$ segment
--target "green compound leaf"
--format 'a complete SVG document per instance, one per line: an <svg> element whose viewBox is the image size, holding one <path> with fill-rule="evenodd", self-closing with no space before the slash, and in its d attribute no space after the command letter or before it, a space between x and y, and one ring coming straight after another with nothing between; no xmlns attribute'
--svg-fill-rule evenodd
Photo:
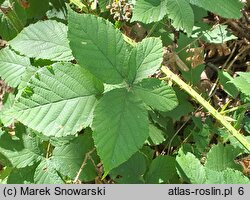
<svg viewBox="0 0 250 200"><path fill-rule="evenodd" d="M113 24L106 20L102 18L91 15L83 14L85 15L78 14L70 10L69 11L69 24L68 37L70 41L70 46L75 57L80 65L87 68L91 72L101 80L106 83L113 84L121 83L127 76L128 71L127 58L129 55L129 48L123 39L121 32L113 26Z"/></svg>
<svg viewBox="0 0 250 200"><path fill-rule="evenodd" d="M145 182L149 184L167 183L171 183L178 182L178 180L179 176L178 176L176 168L177 164L176 160L172 157L168 156L159 156L153 160L149 167L149 170L145 176Z"/></svg>
<svg viewBox="0 0 250 200"><path fill-rule="evenodd" d="M19 168L23 168L27 166L30 166L39 161L43 158L42 156L42 152L41 147L35 136L31 134L26 132L26 130L24 126L19 124L16 124L15 132L15 136L11 137L10 133L0 131L0 154L2 154L8 158L8 159L14 167Z"/></svg>
<svg viewBox="0 0 250 200"><path fill-rule="evenodd" d="M243 6L243 2L242 4L239 0L208 0L189 0L190 3L197 6L214 13L226 18L240 18L241 16L241 10Z"/></svg>
<svg viewBox="0 0 250 200"><path fill-rule="evenodd" d="M167 7L168 17L173 20L172 24L176 30L183 29L186 31L189 36L191 35L194 24L194 14L191 6L190 5L187 0L167 0Z"/></svg>
<svg viewBox="0 0 250 200"><path fill-rule="evenodd" d="M79 66L68 63L57 63L51 66L42 68L33 76L31 78L27 86L14 106L12 115L18 120L29 127L48 136L53 136L60 137L74 134L91 123L92 119L92 113L96 103L96 99L95 95L101 93L103 89L103 85L96 79L85 69Z"/></svg>
<svg viewBox="0 0 250 200"><path fill-rule="evenodd" d="M232 83L243 93L248 96L250 96L250 86L249 88L250 82L250 72L239 72L237 73L239 76L232 80L231 83Z"/></svg>
<svg viewBox="0 0 250 200"><path fill-rule="evenodd" d="M52 161L48 159L43 159L39 165L37 167L35 171L34 178L35 183L38 184L63 184L64 182L61 178L56 170L54 165ZM66 165L65 167L67 167Z"/></svg>
<svg viewBox="0 0 250 200"><path fill-rule="evenodd" d="M56 147L53 151L52 162L53 162L56 169L62 174L69 177L73 180L77 175L77 174L80 169L82 164L85 159L87 153L91 152L92 149L94 149L94 145L93 140L90 133L84 133L84 135L78 137L72 141L68 144L62 146ZM87 158L85 165L79 177L80 180L85 182L94 180L97 175L95 167L90 159L91 158ZM98 158L96 154L96 152L94 152L90 154L92 161L93 159L97 165Z"/></svg>
<svg viewBox="0 0 250 200"><path fill-rule="evenodd" d="M174 91L171 87L166 84L155 78L151 78L149 79L145 79L141 82L133 87L133 89L134 93L148 105L154 109L156 109L160 111L169 111L173 109L178 105L178 101Z"/></svg>
<svg viewBox="0 0 250 200"><path fill-rule="evenodd" d="M0 77L5 80L5 81L8 85L12 87L16 87L20 84L22 75L24 74L26 67L30 65L30 62L28 58L20 56L13 51L12 52L9 48L5 48L0 51Z"/></svg>
<svg viewBox="0 0 250 200"><path fill-rule="evenodd" d="M213 170L220 171L224 170L228 168L238 169L239 170L241 169L240 165L237 165L234 161L234 159L243 151L239 148L235 148L231 145L229 145L223 146L222 143L211 148L208 154L207 155L207 159L205 165L206 168Z"/></svg>
<svg viewBox="0 0 250 200"><path fill-rule="evenodd" d="M97 152L103 162L104 167L106 173L118 166L122 163L128 160L143 144L149 136L148 119L148 115L143 103L130 92L125 89L115 89L107 93L106 93L97 105L94 113L93 126L93 136L94 140L97 150Z"/></svg>
<svg viewBox="0 0 250 200"><path fill-rule="evenodd" d="M160 38L147 38L142 41L142 42L138 43L136 47L133 49L130 57L129 60L130 71L129 76L130 82L138 82L147 77L155 73L157 69L159 69L162 62L163 57L162 42Z"/></svg>
<svg viewBox="0 0 250 200"><path fill-rule="evenodd" d="M69 61L74 59L72 55L71 50L68 43L67 36L67 26L59 22L52 20L48 20L44 21L40 21L25 28L12 40L10 42L11 47L15 50L26 56L44 59L48 59L54 61Z"/></svg>
<svg viewBox="0 0 250 200"><path fill-rule="evenodd" d="M163 18L167 13L167 5L166 7L167 1L165 0L137 0L135 6L133 13L133 15L131 21L140 21L144 23L149 24L147 23L157 22L163 19Z"/></svg>
<svg viewBox="0 0 250 200"><path fill-rule="evenodd" d="M205 170L203 166L200 162L192 153L188 152L185 154L181 149L178 153L178 157L177 155L176 160L177 161L179 165L178 169L178 173L179 173L183 180L189 183L196 184L202 184L205 182L206 178Z"/></svg>

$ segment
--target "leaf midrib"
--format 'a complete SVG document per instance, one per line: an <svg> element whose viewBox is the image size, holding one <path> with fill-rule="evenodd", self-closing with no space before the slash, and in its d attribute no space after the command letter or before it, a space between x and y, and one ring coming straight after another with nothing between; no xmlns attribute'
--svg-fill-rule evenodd
<svg viewBox="0 0 250 200"><path fill-rule="evenodd" d="M109 62L113 69L115 69L115 71L119 74L121 78L125 78L120 73L117 68L116 66L116 62L115 65L113 65L113 64L109 57L104 54L104 53L100 48L95 42L95 40L93 40L93 38L87 33L89 32L86 32L83 28L82 30L90 39L91 37L91 41L99 51L100 52L101 52L104 57L107 58L108 62ZM115 44L114 49L115 47L115 53L116 51L117 46ZM116 34L118 33L119 34L116 30L114 31L116 32L115 36L117 39L116 35L117 36ZM99 29L98 23L97 25L97 29ZM105 29L106 31L110 29L107 29L109 28ZM122 39L123 41L123 37L119 37ZM82 23L81 25L83 25ZM117 56L116 54L115 56ZM116 59L114 60L116 61ZM97 31L98 33L98 30Z"/></svg>
<svg viewBox="0 0 250 200"><path fill-rule="evenodd" d="M39 107L41 107L53 104L62 103L65 101L67 101L77 99L94 96L93 94L91 95L81 96L67 99L63 99L63 100L56 101L49 103L43 104L39 104L39 105L24 109L18 110L20 111L24 111L33 109ZM26 106L27 106L27 105L21 102L16 102L21 104ZM32 100L33 102L38 103L36 102ZM15 107L17 107L16 104Z"/></svg>

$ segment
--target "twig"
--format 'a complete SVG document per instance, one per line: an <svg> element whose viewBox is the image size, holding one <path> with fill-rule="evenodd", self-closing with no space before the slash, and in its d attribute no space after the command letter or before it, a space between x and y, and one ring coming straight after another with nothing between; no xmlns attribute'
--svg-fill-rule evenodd
<svg viewBox="0 0 250 200"><path fill-rule="evenodd" d="M50 149L51 145L49 141L46 152L46 159L50 158L49 157Z"/></svg>
<svg viewBox="0 0 250 200"><path fill-rule="evenodd" d="M248 31L243 31L245 30L238 25L240 24L236 22L230 19L231 20L227 20L226 23L233 27L239 34L240 32L240 35L244 37L249 41L250 41L250 36Z"/></svg>
<svg viewBox="0 0 250 200"><path fill-rule="evenodd" d="M167 155L171 154L170 153L170 151L171 145L174 139L177 135L183 128L187 123L190 119L192 117L189 117L188 120L185 121L182 125L176 132L172 137L169 142L168 147ZM167 147L165 147L162 152L164 152L166 148Z"/></svg>
<svg viewBox="0 0 250 200"><path fill-rule="evenodd" d="M231 108L220 112L222 115L225 114L233 112L240 109L249 107L250 105L250 103L247 103L245 104Z"/></svg>
<svg viewBox="0 0 250 200"><path fill-rule="evenodd" d="M234 58L229 64L227 67L226 71L229 71L234 63L235 62L236 62L241 55L247 50L250 48L250 45L246 46L245 46Z"/></svg>
<svg viewBox="0 0 250 200"><path fill-rule="evenodd" d="M230 54L225 63L223 64L222 69L222 70L226 67L228 63L231 59L236 49L237 45L237 40L234 45L233 49Z"/></svg>
<svg viewBox="0 0 250 200"><path fill-rule="evenodd" d="M197 37L197 38L187 45L185 46L177 52L175 53L178 54L179 54L184 50L190 47L203 37L204 35L210 31L214 30L217 26L217 25L213 27L209 30L203 31L201 35Z"/></svg>
<svg viewBox="0 0 250 200"><path fill-rule="evenodd" d="M243 135L240 134L222 115L215 109L200 95L190 86L187 84L182 80L175 74L169 69L167 67L163 66L161 69L163 73L167 76L168 79L170 79L176 83L179 87L185 91L191 96L209 112L214 118L218 120L218 122L226 128L232 135L234 137L239 141L248 152L250 152L250 144Z"/></svg>
<svg viewBox="0 0 250 200"><path fill-rule="evenodd" d="M80 175L84 167L87 163L87 161L90 157L90 156L95 150L95 148L91 150L92 151L87 152L83 161L77 174L73 182L73 184L74 184L78 183Z"/></svg>
<svg viewBox="0 0 250 200"><path fill-rule="evenodd" d="M9 7L5 8L0 6L0 10L9 21L9 22L17 32L19 32L24 28L24 24L23 23L18 16L16 12L13 8L14 3Z"/></svg>

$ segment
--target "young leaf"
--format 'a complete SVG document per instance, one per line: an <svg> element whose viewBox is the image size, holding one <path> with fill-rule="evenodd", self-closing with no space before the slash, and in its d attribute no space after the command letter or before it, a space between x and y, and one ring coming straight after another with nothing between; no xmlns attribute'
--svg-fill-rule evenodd
<svg viewBox="0 0 250 200"><path fill-rule="evenodd" d="M147 24L149 23L161 21L167 13L167 5L166 7L167 1L165 0L137 0L135 6L133 13L133 15L131 21L140 21Z"/></svg>
<svg viewBox="0 0 250 200"><path fill-rule="evenodd" d="M243 6L243 2L242 4L239 0L208 0L189 0L190 3L199 7L201 7L209 11L219 15L226 18L240 18L241 16L241 10Z"/></svg>
<svg viewBox="0 0 250 200"><path fill-rule="evenodd" d="M176 160L172 157L168 156L158 156L158 157L154 159L149 167L149 171L146 173L145 178L146 183L150 184L167 183L171 183L178 182L178 176L176 168L177 164Z"/></svg>
<svg viewBox="0 0 250 200"><path fill-rule="evenodd" d="M205 165L206 168L213 170L220 171L224 170L228 168L239 169L240 171L241 167L234 162L234 160L242 151L242 150L238 148L234 148L233 146L229 145L223 146L222 143L211 148L208 154L207 155L207 159Z"/></svg>
<svg viewBox="0 0 250 200"><path fill-rule="evenodd" d="M63 184L64 182L59 175L54 166L52 161L48 159L43 159L39 165L37 167L35 171L34 178L35 183L38 184Z"/></svg>
<svg viewBox="0 0 250 200"><path fill-rule="evenodd" d="M130 92L125 89L115 89L107 93L106 93L97 105L94 113L93 126L93 136L94 140L97 150L97 152L103 162L104 167L106 172L108 172L122 163L129 159L143 144L149 135L147 111L144 106L143 103Z"/></svg>
<svg viewBox="0 0 250 200"><path fill-rule="evenodd" d="M201 163L200 162L192 153L188 152L186 154L181 150L180 150L177 157L176 156L176 160L178 163L179 164L178 171L180 175L184 180L185 181L194 184L202 184L205 182L206 178L205 170Z"/></svg>
<svg viewBox="0 0 250 200"><path fill-rule="evenodd" d="M87 155L87 153L91 151L94 147L93 139L91 138L91 134L89 133L84 133L84 135L78 137L72 141L68 144L62 146L56 147L53 151L52 162L53 162L56 169L62 174L69 177L73 180L77 175L78 171L79 171L84 160ZM87 158L86 162L80 175L79 178L82 181L90 181L94 180L97 175L95 167L91 161L90 158ZM92 160L96 161L97 164L98 158L95 151L94 152L90 154Z"/></svg>
<svg viewBox="0 0 250 200"><path fill-rule="evenodd" d="M172 24L176 30L183 29L186 31L189 36L191 35L194 24L194 14L192 8L188 2L187 0L167 0L167 7L168 17L173 20Z"/></svg>
<svg viewBox="0 0 250 200"><path fill-rule="evenodd" d="M17 87L21 81L21 78L24 73L27 66L31 65L29 59L25 57L23 57L17 54L13 51L8 48L5 48L0 51L0 77L5 80L5 81L9 86L13 87Z"/></svg>
<svg viewBox="0 0 250 200"><path fill-rule="evenodd" d="M68 63L57 63L51 66L45 67L38 71L30 80L27 87L24 90L21 96L14 105L14 110L12 114L17 120L39 132L43 132L43 135L60 137L74 134L91 123L93 110L96 103L96 95L102 92L103 88L102 84L96 79L85 69L79 66Z"/></svg>
<svg viewBox="0 0 250 200"><path fill-rule="evenodd" d="M12 40L10 42L11 47L15 50L26 56L44 59L48 59L54 61L69 61L74 59L72 55L71 50L68 43L67 36L67 26L59 22L51 20L44 21L40 21L34 24L32 24L25 28Z"/></svg>
<svg viewBox="0 0 250 200"><path fill-rule="evenodd" d="M130 57L129 60L130 71L129 76L130 82L138 82L145 78L146 78L156 72L157 69L159 69L162 62L163 56L162 43L160 39L161 38L147 38L142 41L142 42L138 43L136 47L133 49Z"/></svg>
<svg viewBox="0 0 250 200"><path fill-rule="evenodd" d="M106 83L113 84L121 83L127 77L128 65L126 64L129 53L129 48L123 39L121 32L114 27L110 22L102 18L91 15L84 14L82 15L75 12L69 9L69 14L68 18L69 24L68 37L70 41L70 46L75 57L80 65L87 68L91 72L101 80Z"/></svg>
<svg viewBox="0 0 250 200"><path fill-rule="evenodd" d="M157 79L153 78L149 79L145 79L141 82L133 87L133 89L134 93L148 105L152 107L154 109L156 109L160 111L169 111L176 107L178 103L177 98L174 91L171 87Z"/></svg>

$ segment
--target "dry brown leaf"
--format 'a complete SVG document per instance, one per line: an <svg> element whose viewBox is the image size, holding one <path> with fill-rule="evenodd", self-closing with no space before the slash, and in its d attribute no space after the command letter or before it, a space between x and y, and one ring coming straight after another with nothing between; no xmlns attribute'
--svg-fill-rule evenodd
<svg viewBox="0 0 250 200"><path fill-rule="evenodd" d="M204 63L204 48L202 47L197 47L195 48L191 48L187 49L187 52L193 55L191 55L191 56L187 58L187 61L190 61L191 63L192 68L195 68L200 65Z"/></svg>

